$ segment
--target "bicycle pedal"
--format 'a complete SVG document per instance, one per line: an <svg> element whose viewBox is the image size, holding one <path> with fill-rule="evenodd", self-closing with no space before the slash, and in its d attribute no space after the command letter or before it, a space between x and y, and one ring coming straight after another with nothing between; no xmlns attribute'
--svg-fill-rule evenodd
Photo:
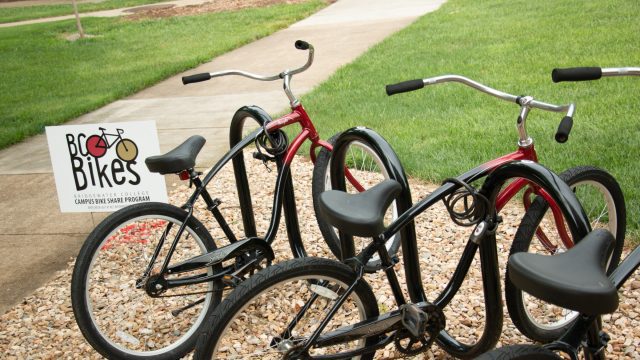
<svg viewBox="0 0 640 360"><path fill-rule="evenodd" d="M401 306L401 318L402 324L406 330L410 332L412 336L417 337L415 338L422 336L425 332L428 324L429 316L415 304L405 304Z"/></svg>

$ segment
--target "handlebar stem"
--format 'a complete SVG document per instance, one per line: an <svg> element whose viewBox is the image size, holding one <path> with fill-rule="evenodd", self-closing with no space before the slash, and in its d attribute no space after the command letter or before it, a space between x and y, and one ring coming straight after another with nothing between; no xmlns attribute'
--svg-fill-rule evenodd
<svg viewBox="0 0 640 360"><path fill-rule="evenodd" d="M300 103L300 102L295 96L292 92L290 86L291 76L291 72L287 69L281 74L283 78L283 87L284 91L288 98L289 99L291 108L297 107Z"/></svg>
<svg viewBox="0 0 640 360"><path fill-rule="evenodd" d="M533 142L532 138L528 134L526 130L526 121L528 114L530 111L530 104L533 100L533 97L529 96L518 98L518 102L521 106L520 113L518 117L516 126L519 134L518 146L525 148L531 146Z"/></svg>

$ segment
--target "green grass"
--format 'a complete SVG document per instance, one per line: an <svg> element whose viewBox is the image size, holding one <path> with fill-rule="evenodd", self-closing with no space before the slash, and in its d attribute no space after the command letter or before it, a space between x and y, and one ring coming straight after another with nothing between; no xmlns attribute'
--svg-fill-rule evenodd
<svg viewBox="0 0 640 360"><path fill-rule="evenodd" d="M90 18L84 20L85 30L96 37L70 42L63 37L76 31L74 21L68 21L0 29L0 149L44 130L44 126L62 123L115 100L136 92L174 74L194 67L214 57L269 34L311 14L327 4L320 0L314 0L306 3L185 17L132 21L118 19Z"/></svg>
<svg viewBox="0 0 640 360"><path fill-rule="evenodd" d="M6 23L34 19L49 17L68 15L73 15L73 8L70 0L68 4L44 5L33 6L15 7L0 8L0 23ZM79 3L77 6L80 13L129 7L160 2L169 0L106 0L99 3Z"/></svg>
<svg viewBox="0 0 640 360"><path fill-rule="evenodd" d="M626 197L629 226L637 230L640 217L640 172L637 162L640 157L640 83L638 78L609 78L594 82L552 84L549 74L554 67L587 66L640 66L640 48L638 44L640 3L636 0L605 1L505 0L450 0L435 12L428 14L409 27L380 43L351 64L340 69L331 79L302 99L324 139L351 126L365 125L381 133L394 147L410 175L435 182L457 175L488 160L515 150L518 135L514 127L519 110L517 106L483 94L460 84L451 83L428 87L419 91L387 97L383 85L406 80L448 74L460 74L513 94L529 94L540 100L557 104L574 102L578 105L573 130L567 144L557 144L553 138L562 114L533 110L527 122L529 133L535 140L541 163L557 171L578 165L595 165L610 171L620 182Z"/></svg>

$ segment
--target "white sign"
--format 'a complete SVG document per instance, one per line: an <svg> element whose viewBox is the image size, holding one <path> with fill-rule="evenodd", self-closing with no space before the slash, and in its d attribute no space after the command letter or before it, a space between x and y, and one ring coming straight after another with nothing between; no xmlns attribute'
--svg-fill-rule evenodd
<svg viewBox="0 0 640 360"><path fill-rule="evenodd" d="M164 176L149 172L144 162L145 158L160 153L155 122L151 121L137 122L58 126L45 127L61 212L104 212L113 211L131 204L149 201L167 202L166 186Z"/></svg>

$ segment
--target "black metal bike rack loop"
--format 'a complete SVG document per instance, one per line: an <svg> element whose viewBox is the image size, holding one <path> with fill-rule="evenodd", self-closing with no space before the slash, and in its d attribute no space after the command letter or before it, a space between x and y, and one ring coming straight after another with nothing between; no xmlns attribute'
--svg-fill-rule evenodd
<svg viewBox="0 0 640 360"><path fill-rule="evenodd" d="M402 190L396 201L398 213L403 214L412 207L411 193L407 177L400 160L391 146L381 135L370 129L363 127L356 127L347 130L340 135L336 141L331 159L330 168L332 188L346 190L343 162L346 152L346 145L355 140L360 140L371 145L378 154L382 154L381 159L388 173L390 178L400 183ZM422 284L419 263L417 243L415 228L415 224L412 220L408 225L404 226L400 231L403 257L405 258L405 273L407 277L408 289L412 303L426 302L426 296ZM351 242L347 247L353 250L353 237L341 233L340 238Z"/></svg>
<svg viewBox="0 0 640 360"><path fill-rule="evenodd" d="M251 196L243 153L241 150L232 160L234 173L243 223L244 231L246 237L256 237L257 235ZM283 212L284 210L286 228L291 246L295 256L305 256L303 248L296 208L293 183L289 172L285 180L284 187ZM244 106L236 111L231 121L229 133L230 147L232 148L242 140L243 136L242 131L247 118L253 119L261 127L273 120L262 108L255 106ZM276 161L278 172L282 171L284 155L276 156Z"/></svg>

